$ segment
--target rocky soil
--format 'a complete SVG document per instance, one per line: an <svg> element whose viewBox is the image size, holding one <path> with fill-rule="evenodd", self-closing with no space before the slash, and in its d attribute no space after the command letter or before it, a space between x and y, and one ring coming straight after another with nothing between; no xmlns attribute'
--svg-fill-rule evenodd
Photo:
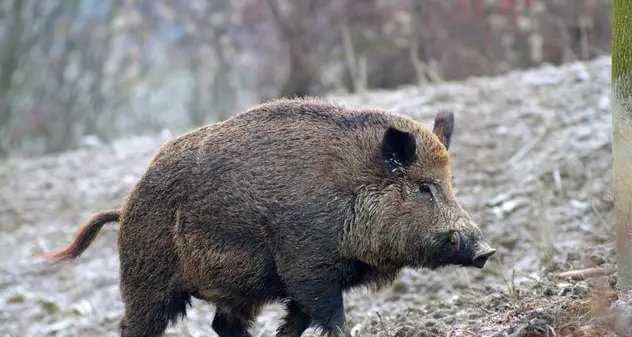
<svg viewBox="0 0 632 337"><path fill-rule="evenodd" d="M587 62L567 64L561 67L545 66L531 71L520 71L493 78L478 78L428 87L372 92L363 95L331 97L350 106L381 106L410 114L430 125L435 112L446 107L456 112L456 127L451 149L457 196L486 233L499 252L483 271L452 267L437 271L406 270L393 286L376 293L355 291L346 295L346 311L355 336L406 337L437 336L605 336L628 327L625 314L628 298L611 291L617 274L578 281L553 277L562 271L599 266L612 271L614 264L614 217L611 187L611 116L609 108L610 57ZM118 336L118 324L122 308L118 287L117 225L107 226L83 256L72 263L51 267L31 255L60 248L72 238L80 223L100 208L117 207L166 137L125 139L106 146L93 146L35 159L12 158L0 164L0 336ZM216 336L210 327L214 308L195 299L186 319L168 329L167 336ZM252 332L254 336L272 336L282 312L273 304L262 314Z"/></svg>

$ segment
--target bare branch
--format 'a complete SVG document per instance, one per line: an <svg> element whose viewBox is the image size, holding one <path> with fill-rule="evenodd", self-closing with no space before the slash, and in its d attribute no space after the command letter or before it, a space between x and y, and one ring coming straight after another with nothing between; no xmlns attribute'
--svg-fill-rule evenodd
<svg viewBox="0 0 632 337"><path fill-rule="evenodd" d="M610 272L606 268L599 267L595 268L589 268L585 269L568 271L559 273L556 276L556 278L563 279L570 278L574 280L581 280L608 275Z"/></svg>

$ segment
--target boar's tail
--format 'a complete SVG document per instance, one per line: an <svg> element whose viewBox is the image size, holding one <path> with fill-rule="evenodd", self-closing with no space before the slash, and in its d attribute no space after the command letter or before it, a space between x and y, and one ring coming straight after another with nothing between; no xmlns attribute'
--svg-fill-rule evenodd
<svg viewBox="0 0 632 337"><path fill-rule="evenodd" d="M111 222L115 222L119 221L120 215L120 210L106 210L98 213L92 216L89 220L84 223L72 241L67 247L60 251L52 253L48 253L36 254L35 257L55 258L55 265L64 261L71 260L76 258L84 252L96 237L99 232L104 225Z"/></svg>

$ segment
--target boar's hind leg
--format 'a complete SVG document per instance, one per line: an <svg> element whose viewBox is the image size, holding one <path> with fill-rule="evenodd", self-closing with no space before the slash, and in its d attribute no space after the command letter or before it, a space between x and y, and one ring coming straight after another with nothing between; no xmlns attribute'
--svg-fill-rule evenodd
<svg viewBox="0 0 632 337"><path fill-rule="evenodd" d="M311 320L309 316L303 311L298 303L294 301L289 301L286 305L286 309L287 313L283 320L284 322L277 331L276 337L301 337L302 333L310 326Z"/></svg>
<svg viewBox="0 0 632 337"><path fill-rule="evenodd" d="M163 333L169 323L173 322L186 315L186 310L190 303L191 296L179 283L174 276L174 270L178 269L172 249L166 249L161 245L152 243L154 247L146 249L141 245L145 242L136 242L129 239L146 233L139 234L125 235L126 228L121 231L121 242L120 285L121 297L124 304L124 314L121 323L121 337L158 337Z"/></svg>
<svg viewBox="0 0 632 337"><path fill-rule="evenodd" d="M223 310L217 309L212 324L213 329L219 337L253 337L247 330L255 317L245 317L242 315L232 315L225 312Z"/></svg>
<svg viewBox="0 0 632 337"><path fill-rule="evenodd" d="M121 337L158 337L162 335L170 321L174 321L179 317L185 315L186 307L189 303L190 297L187 293L177 293L173 292L169 294L171 296L152 296L146 293L142 289L138 289L132 298L126 297L126 293L123 292L125 307L124 317L121 321Z"/></svg>

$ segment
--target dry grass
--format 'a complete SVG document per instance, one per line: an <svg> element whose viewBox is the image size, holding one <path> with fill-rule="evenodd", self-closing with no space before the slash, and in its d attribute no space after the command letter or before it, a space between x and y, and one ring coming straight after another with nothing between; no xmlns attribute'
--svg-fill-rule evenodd
<svg viewBox="0 0 632 337"><path fill-rule="evenodd" d="M559 295L549 296L539 296L532 293L516 300L510 309L490 314L485 320L486 323L476 326L472 325L449 331L448 336L507 336L538 337L543 336L554 337L567 337L628 336L632 316L630 316L630 294L614 290L608 285L604 287L605 279L600 279L591 287L584 285L568 283L551 283L547 285L548 289L545 293L551 294L552 288L561 290Z"/></svg>

